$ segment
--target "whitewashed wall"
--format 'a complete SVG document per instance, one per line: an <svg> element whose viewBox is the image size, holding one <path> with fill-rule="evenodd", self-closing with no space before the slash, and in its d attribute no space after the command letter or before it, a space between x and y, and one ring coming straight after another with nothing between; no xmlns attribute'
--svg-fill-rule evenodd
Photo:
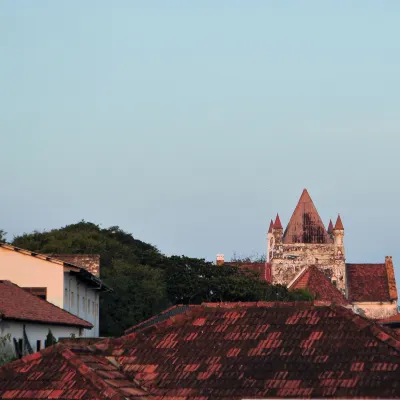
<svg viewBox="0 0 400 400"><path fill-rule="evenodd" d="M76 279L76 277L68 273L64 273L64 309L94 325L93 329L89 330L85 330L84 337L99 337L99 293Z"/></svg>
<svg viewBox="0 0 400 400"><path fill-rule="evenodd" d="M15 338L16 340L23 339L23 326L25 323L25 329L28 339L33 350L35 353L37 350L37 341L40 341L40 347L41 349L45 348L45 342L49 329L50 329L57 341L61 337L71 337L71 335L75 335L75 337L83 337L83 331L87 329L81 329L77 327L73 327L57 325L38 324L34 323L3 320L0 323L0 336L4 336L10 334L12 339Z"/></svg>

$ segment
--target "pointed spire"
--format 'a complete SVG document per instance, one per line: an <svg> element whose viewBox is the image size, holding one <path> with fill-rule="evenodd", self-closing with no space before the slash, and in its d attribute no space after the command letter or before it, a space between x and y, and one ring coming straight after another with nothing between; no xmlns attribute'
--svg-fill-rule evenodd
<svg viewBox="0 0 400 400"><path fill-rule="evenodd" d="M269 227L268 233L272 233L272 231L274 224L272 219L271 219Z"/></svg>
<svg viewBox="0 0 400 400"><path fill-rule="evenodd" d="M312 200L307 190L308 189L304 189L299 200L299 203L308 203L312 202Z"/></svg>
<svg viewBox="0 0 400 400"><path fill-rule="evenodd" d="M288 224L283 236L283 243L287 244L294 243L327 243L331 240L328 235L327 231L309 194L306 188L304 189L301 195L297 205Z"/></svg>
<svg viewBox="0 0 400 400"><path fill-rule="evenodd" d="M343 224L339 213L334 229L337 230L344 230Z"/></svg>
<svg viewBox="0 0 400 400"><path fill-rule="evenodd" d="M273 228L276 229L283 229L283 227L280 220L279 214L277 214Z"/></svg>
<svg viewBox="0 0 400 400"><path fill-rule="evenodd" d="M332 220L330 219L327 231L330 235L331 233L332 235L334 227L333 226Z"/></svg>

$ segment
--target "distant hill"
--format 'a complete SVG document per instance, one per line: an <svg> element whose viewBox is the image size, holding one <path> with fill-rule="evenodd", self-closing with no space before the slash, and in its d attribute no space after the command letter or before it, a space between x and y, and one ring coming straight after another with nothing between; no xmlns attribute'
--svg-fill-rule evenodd
<svg viewBox="0 0 400 400"><path fill-rule="evenodd" d="M100 304L100 331L102 335L119 335L127 328L150 317L173 304L196 304L206 301L242 301L275 300L310 299L309 293L289 293L285 287L271 285L258 279L256 275L232 266L217 266L204 260L179 256L166 257L155 246L136 239L116 226L108 228L101 228L93 223L83 221L46 232L35 232L14 238L12 245L44 254L101 254L101 278L114 289L113 293L102 294Z"/></svg>

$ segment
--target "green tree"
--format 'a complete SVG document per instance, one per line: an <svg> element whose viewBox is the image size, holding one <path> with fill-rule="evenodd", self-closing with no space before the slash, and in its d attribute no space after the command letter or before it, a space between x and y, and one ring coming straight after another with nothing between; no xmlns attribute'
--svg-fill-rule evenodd
<svg viewBox="0 0 400 400"><path fill-rule="evenodd" d="M182 256L166 257L156 247L135 238L118 227L102 228L90 222L81 222L46 232L34 232L30 234L24 234L14 239L13 245L43 254L56 253L86 254L91 253L100 255L101 263L100 269L101 277L114 291L110 293L102 293L100 300L100 334L106 336L116 336L122 334L124 330L148 318L172 304L198 304L202 302L225 301L290 300L308 298L304 293L294 294L282 286L274 286L260 280L255 273L233 266L226 265L218 266L204 260Z"/></svg>

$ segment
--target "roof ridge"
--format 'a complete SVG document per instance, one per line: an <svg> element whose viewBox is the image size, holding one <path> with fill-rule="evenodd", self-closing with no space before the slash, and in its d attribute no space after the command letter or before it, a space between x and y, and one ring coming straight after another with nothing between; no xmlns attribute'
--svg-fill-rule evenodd
<svg viewBox="0 0 400 400"><path fill-rule="evenodd" d="M36 296L29 292L23 289L23 288L9 280L3 280L3 282L7 282L21 290L29 296L33 296L38 301L49 305L61 312L64 313L68 314L77 319L85 323L86 324L79 325L75 325L68 323L62 323L62 325L77 326L81 326L85 327L90 326L91 328L95 327L90 322L85 320L58 306L48 301L43 299L38 296ZM54 322L50 322L56 325L58 325L61 323ZM9 319L26 320L22 318L21 319L15 318L11 318ZM5 315L6 320L7 319L7 315Z"/></svg>
<svg viewBox="0 0 400 400"><path fill-rule="evenodd" d="M136 324L128 328L124 331L124 334L129 334L133 332L134 329L135 331L143 325L157 319L158 318L177 308L186 306L189 308L195 306L193 305L176 304L147 319Z"/></svg>
<svg viewBox="0 0 400 400"><path fill-rule="evenodd" d="M125 400L127 396L119 392L117 388L112 387L106 383L102 377L100 376L74 353L66 346L62 344L58 344L52 347L58 347L57 351L65 358L70 365L77 369L80 374L89 381L95 388L100 390L108 396L116 400ZM110 363L106 356L103 357ZM126 380L130 380L125 374L123 375L128 379Z"/></svg>
<svg viewBox="0 0 400 400"><path fill-rule="evenodd" d="M297 281L303 277L306 272L308 272L310 267L307 266L303 268L298 275L296 275L294 279L287 285L288 289L290 289Z"/></svg>
<svg viewBox="0 0 400 400"><path fill-rule="evenodd" d="M400 339L390 334L388 330L385 329L375 321L368 318L355 313L354 311L349 309L345 307L340 307L335 310L350 320L362 330L368 332L378 340L390 346L400 353Z"/></svg>

